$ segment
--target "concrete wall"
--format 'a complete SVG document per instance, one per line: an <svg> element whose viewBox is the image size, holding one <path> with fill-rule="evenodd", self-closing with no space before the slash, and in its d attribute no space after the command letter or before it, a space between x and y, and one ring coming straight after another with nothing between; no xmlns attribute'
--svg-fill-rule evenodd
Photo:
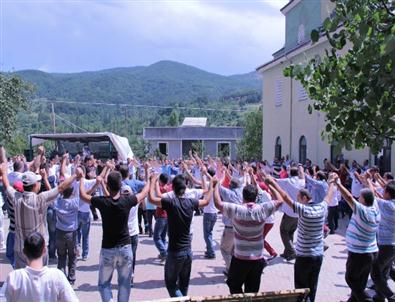
<svg viewBox="0 0 395 302"><path fill-rule="evenodd" d="M150 152L152 152L159 148L159 143L168 143L168 159L177 159L182 157L182 141L178 140L173 141L157 140L150 140ZM219 141L211 140L207 140L203 142L203 147L204 151L203 156L205 157L208 155L215 157L217 156L217 142L230 142L231 158L233 160L237 159L237 145L236 140L227 140Z"/></svg>

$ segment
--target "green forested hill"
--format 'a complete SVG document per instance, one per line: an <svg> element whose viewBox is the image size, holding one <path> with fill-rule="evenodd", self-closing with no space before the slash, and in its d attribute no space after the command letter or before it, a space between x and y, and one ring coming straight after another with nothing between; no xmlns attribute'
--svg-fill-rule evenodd
<svg viewBox="0 0 395 302"><path fill-rule="evenodd" d="M134 152L139 156L143 156L146 148L142 138L143 128L149 126L176 126L187 116L207 117L210 126L244 126L244 112L256 109L260 104L262 84L260 76L254 72L240 75L226 76L210 73L188 65L170 61L161 61L146 67L142 66L76 73L48 73L36 70L17 71L16 74L35 87L35 94L28 110L19 112L13 140L7 146L15 153L20 152L27 147L27 135L34 133L47 133L53 131L51 119L51 103L55 104L56 132L80 132L85 130L94 132L109 131L128 137ZM140 107L133 107L137 104L167 106L170 108ZM130 107L109 105L114 103L130 104ZM98 102L106 104L101 105L93 104ZM203 110L209 108L215 110Z"/></svg>
<svg viewBox="0 0 395 302"><path fill-rule="evenodd" d="M261 78L256 72L240 75L226 76L210 73L194 67L173 61L161 61L146 67L115 68L99 71L75 73L47 73L35 70L25 70L15 72L25 80L35 85L38 97L54 100L66 100L90 102L105 102L118 103L168 105L172 103L185 104L200 98L206 98L210 100L217 100L222 97L239 93L261 90Z"/></svg>

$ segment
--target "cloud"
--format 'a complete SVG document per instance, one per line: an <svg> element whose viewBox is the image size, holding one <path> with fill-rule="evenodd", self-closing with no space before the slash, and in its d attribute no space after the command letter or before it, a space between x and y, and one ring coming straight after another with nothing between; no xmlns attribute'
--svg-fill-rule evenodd
<svg viewBox="0 0 395 302"><path fill-rule="evenodd" d="M5 2L3 11L4 37L4 63L9 68L37 68L41 66L51 66L51 71L72 71L91 70L122 66L146 65L162 59L170 59L193 65L209 71L227 74L246 72L271 59L271 53L282 47L285 35L284 30L285 20L277 8L286 1L195 1L116 1L112 2L100 1L43 1Z"/></svg>

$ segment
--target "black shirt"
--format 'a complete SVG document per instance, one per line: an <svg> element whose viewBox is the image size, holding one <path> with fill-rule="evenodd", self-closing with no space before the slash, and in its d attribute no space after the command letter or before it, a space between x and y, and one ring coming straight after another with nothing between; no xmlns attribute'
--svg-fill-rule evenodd
<svg viewBox="0 0 395 302"><path fill-rule="evenodd" d="M183 198L174 197L174 198L161 198L162 209L167 211L168 219L168 231L169 241L168 250L171 252L178 252L187 250L191 249L190 234L190 228L194 212L199 207L199 203L197 199Z"/></svg>
<svg viewBox="0 0 395 302"><path fill-rule="evenodd" d="M91 204L100 211L102 219L103 236L102 241L102 248L108 249L129 244L131 244L128 228L128 218L130 210L132 207L137 205L137 199L134 195L129 196L121 196L119 199L115 200L111 197L106 197L102 196L96 197L92 197Z"/></svg>

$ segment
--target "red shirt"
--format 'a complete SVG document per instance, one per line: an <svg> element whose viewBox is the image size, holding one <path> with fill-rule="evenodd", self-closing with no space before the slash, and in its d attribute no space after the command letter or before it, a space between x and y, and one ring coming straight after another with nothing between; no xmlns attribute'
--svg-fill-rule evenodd
<svg viewBox="0 0 395 302"><path fill-rule="evenodd" d="M155 213L155 217L158 218L167 218L167 212L160 207L157 207ZM161 184L160 187L160 191L162 194L165 193L172 191L172 186L171 184L163 186Z"/></svg>

